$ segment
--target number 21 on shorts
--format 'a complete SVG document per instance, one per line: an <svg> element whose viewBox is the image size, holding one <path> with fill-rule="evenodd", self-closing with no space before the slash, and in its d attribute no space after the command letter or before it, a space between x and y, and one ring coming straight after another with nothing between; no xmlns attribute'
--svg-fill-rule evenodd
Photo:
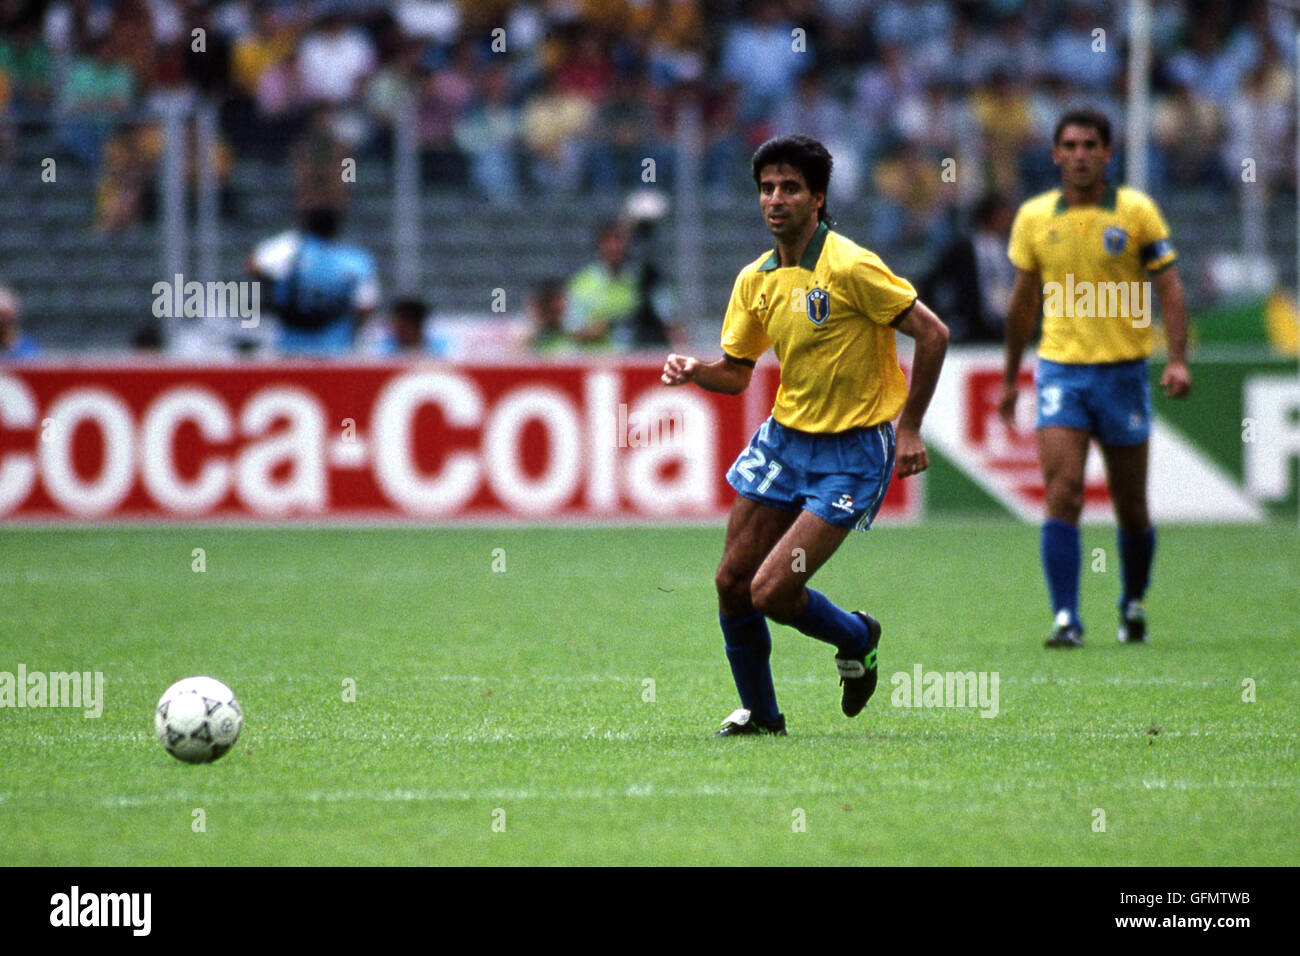
<svg viewBox="0 0 1300 956"><path fill-rule="evenodd" d="M776 461L768 462L762 451L758 449L749 449L748 454L735 464L737 470L752 486L756 478L755 469L766 467L766 474L755 490L759 493L765 493L782 470L781 464Z"/></svg>

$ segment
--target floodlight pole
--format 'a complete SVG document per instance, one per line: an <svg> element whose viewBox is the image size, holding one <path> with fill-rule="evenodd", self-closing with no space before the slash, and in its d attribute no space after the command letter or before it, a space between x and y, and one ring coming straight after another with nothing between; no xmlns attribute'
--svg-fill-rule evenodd
<svg viewBox="0 0 1300 956"><path fill-rule="evenodd" d="M1126 129L1127 165L1125 173L1127 185L1138 190L1147 191L1148 169L1147 159L1150 127L1149 86L1151 51L1151 13L1149 0L1130 0L1129 16L1128 104Z"/></svg>

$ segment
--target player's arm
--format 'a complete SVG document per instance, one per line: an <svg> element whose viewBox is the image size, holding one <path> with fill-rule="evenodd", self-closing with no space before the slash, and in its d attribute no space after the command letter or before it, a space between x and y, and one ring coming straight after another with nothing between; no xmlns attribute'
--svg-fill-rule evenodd
<svg viewBox="0 0 1300 956"><path fill-rule="evenodd" d="M1024 351L1032 337L1041 308L1041 282L1038 273L1017 268L1015 281L1009 301L1005 326L1006 342L1003 390L998 402L998 411L1001 419L1008 428L1013 427L1018 391L1019 371Z"/></svg>
<svg viewBox="0 0 1300 956"><path fill-rule="evenodd" d="M750 382L754 367L753 362L726 355L713 363L703 363L693 357L673 353L668 356L660 379L664 385L677 386L690 382L707 391L733 395L743 392Z"/></svg>
<svg viewBox="0 0 1300 956"><path fill-rule="evenodd" d="M1191 390L1191 378L1186 359L1187 331L1187 317L1183 287L1175 265L1170 265L1152 275L1151 281L1159 302L1166 333L1168 349L1168 361L1160 382L1167 395L1176 398L1185 397Z"/></svg>
<svg viewBox="0 0 1300 956"><path fill-rule="evenodd" d="M919 298L894 325L896 329L914 339L915 343L908 396L899 420L896 439L897 476L904 478L922 471L928 467L928 457L920 433L922 419L933 395L945 356L949 335L946 325Z"/></svg>

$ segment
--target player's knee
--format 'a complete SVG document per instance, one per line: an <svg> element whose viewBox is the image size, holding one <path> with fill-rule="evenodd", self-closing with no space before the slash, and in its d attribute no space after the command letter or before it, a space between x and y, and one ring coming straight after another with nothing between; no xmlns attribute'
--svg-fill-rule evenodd
<svg viewBox="0 0 1300 956"><path fill-rule="evenodd" d="M784 582L776 576L755 577L750 587L750 599L755 609L771 619L779 621L789 621L793 616L792 609L793 595Z"/></svg>
<svg viewBox="0 0 1300 956"><path fill-rule="evenodd" d="M1076 515L1082 511L1084 500L1084 486L1081 478L1071 476L1069 477L1056 477L1049 482L1047 488L1047 503L1049 510L1059 514L1072 514Z"/></svg>
<svg viewBox="0 0 1300 956"><path fill-rule="evenodd" d="M734 608L745 608L749 606L751 581L748 576L738 573L736 569L724 562L718 569L715 575L715 585L720 601L724 606Z"/></svg>

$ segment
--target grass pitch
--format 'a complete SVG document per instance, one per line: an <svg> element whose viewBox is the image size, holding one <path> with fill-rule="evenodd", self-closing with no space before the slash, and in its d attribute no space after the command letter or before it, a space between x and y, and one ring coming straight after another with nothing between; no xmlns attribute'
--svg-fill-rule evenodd
<svg viewBox="0 0 1300 956"><path fill-rule="evenodd" d="M883 621L879 691L857 720L840 715L832 648L774 625L774 680L790 728L789 738L708 739L736 702L716 620L712 575L723 537L718 529L265 530L200 528L0 531L0 671L102 671L105 712L94 720L73 709L0 709L0 864L235 864L1300 864L1300 697L1295 662L1300 626L1300 537L1294 528L1162 528L1149 607L1153 644L1121 647L1114 639L1118 560L1111 530L1084 530L1084 650L1047 652L1048 610L1037 557L1037 529L1003 522L879 529L852 537L814 582L840 605L868 609ZM232 685L247 715L234 751L210 766L181 765L152 739L152 707L173 680L207 673ZM973 708L895 707L892 674L923 671L998 672L997 717Z"/></svg>

